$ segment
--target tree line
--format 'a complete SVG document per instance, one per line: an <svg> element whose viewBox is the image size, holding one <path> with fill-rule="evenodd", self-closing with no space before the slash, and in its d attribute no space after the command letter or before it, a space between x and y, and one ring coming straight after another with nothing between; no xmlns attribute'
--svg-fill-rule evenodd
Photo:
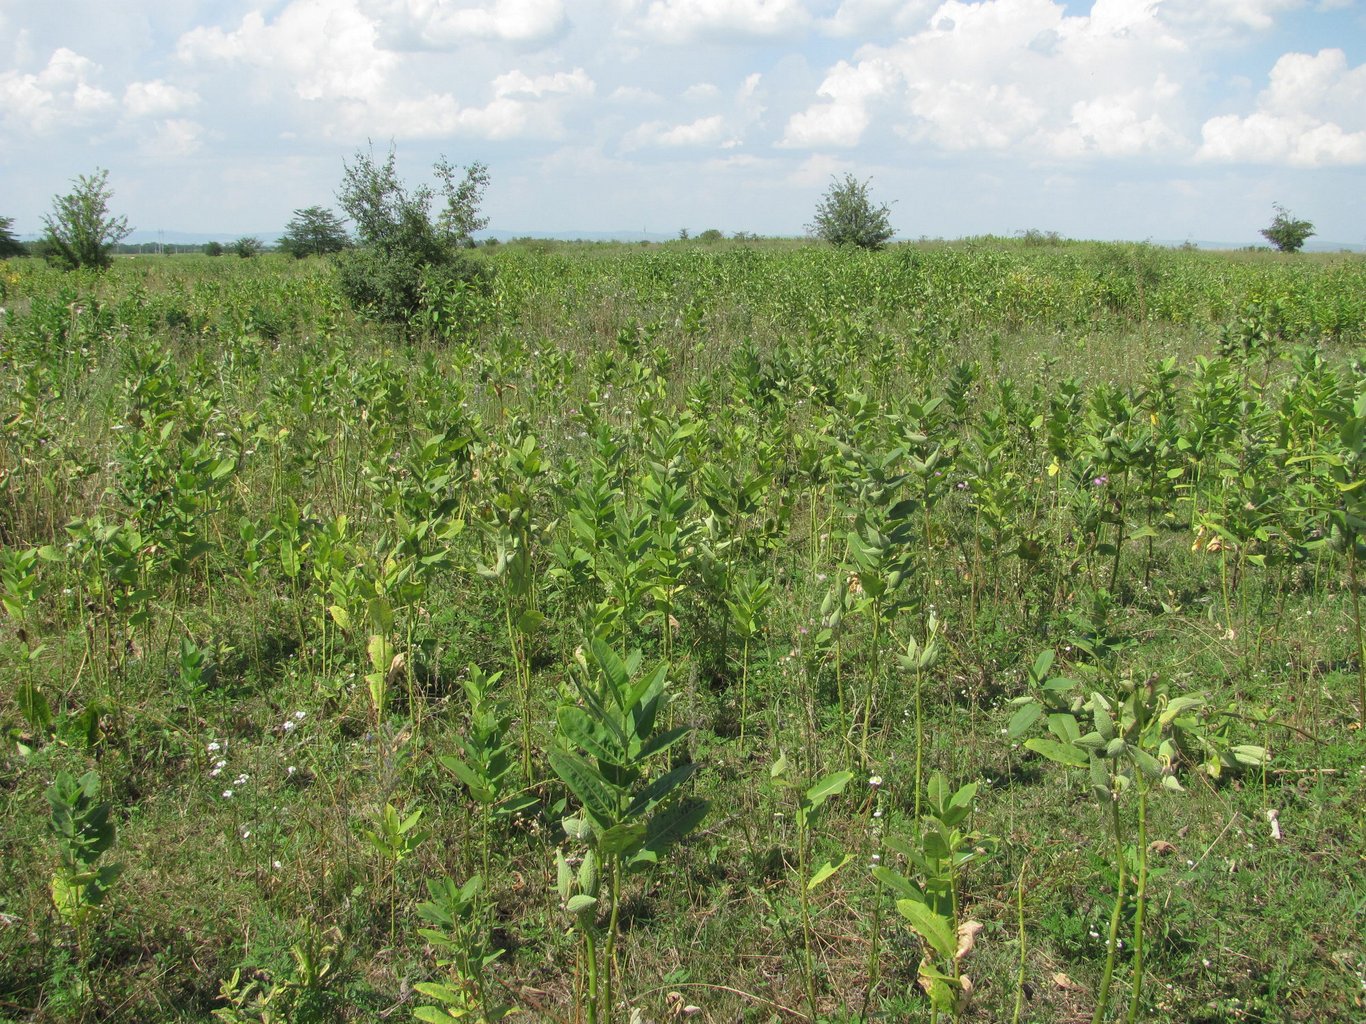
<svg viewBox="0 0 1366 1024"><path fill-rule="evenodd" d="M343 291L358 308L384 322L408 323L426 298L462 288L487 286L488 268L470 261L462 252L474 246L473 233L488 225L478 211L490 177L486 165L475 161L460 172L443 155L432 168L439 185L406 186L398 175L393 147L382 161L371 151L359 151L345 169L336 197L345 217L320 204L297 209L273 248L292 257L337 256ZM97 169L92 175L77 175L68 194L55 196L40 240L24 243L13 234L13 218L0 216L0 258L39 256L68 269L109 267L114 254L193 253L254 257L268 248L259 238L245 235L226 245L215 240L200 244L125 243L132 230L126 217L111 214L108 170ZM870 194L870 182L850 174L833 178L806 229L811 236L838 246L879 249L894 237L889 204L876 202ZM1315 232L1313 223L1297 218L1278 202L1273 222L1260 233L1280 252L1296 253ZM722 235L713 229L698 237L708 242Z"/></svg>

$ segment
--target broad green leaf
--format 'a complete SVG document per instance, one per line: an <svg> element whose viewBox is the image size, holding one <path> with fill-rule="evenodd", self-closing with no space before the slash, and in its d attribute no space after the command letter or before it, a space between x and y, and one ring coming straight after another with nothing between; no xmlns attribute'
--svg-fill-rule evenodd
<svg viewBox="0 0 1366 1024"><path fill-rule="evenodd" d="M1041 650L1034 660L1030 670L1033 678L1036 682L1041 683L1046 679L1055 659L1055 652L1051 648Z"/></svg>
<svg viewBox="0 0 1366 1024"><path fill-rule="evenodd" d="M516 629L523 634L532 634L544 623L545 617L543 613L533 609L528 609L521 614L516 621Z"/></svg>
<svg viewBox="0 0 1366 1024"><path fill-rule="evenodd" d="M1083 767L1088 764L1089 758L1084 752L1073 746L1042 738L1033 738L1025 742L1025 747L1054 761L1066 765L1076 767Z"/></svg>
<svg viewBox="0 0 1366 1024"><path fill-rule="evenodd" d="M681 726L655 735L641 747L637 756L641 759L656 755L666 750L688 735L690 728L685 726Z"/></svg>
<svg viewBox="0 0 1366 1024"><path fill-rule="evenodd" d="M656 863L664 851L690 833L701 823L709 808L708 801L689 797L654 814L648 822L646 835L641 848L630 859L630 864Z"/></svg>
<svg viewBox="0 0 1366 1024"><path fill-rule="evenodd" d="M552 750L548 758L552 768L602 829L606 829L617 823L617 794L579 754L561 750Z"/></svg>
<svg viewBox="0 0 1366 1024"><path fill-rule="evenodd" d="M425 1024L461 1024L462 1018L450 1014L436 1007L430 1006L420 1006L413 1010L414 1017ZM435 995L431 998L440 998Z"/></svg>
<svg viewBox="0 0 1366 1024"><path fill-rule="evenodd" d="M566 705L557 709L557 723L559 731L564 738L600 760L620 765L627 759L625 754L605 731L599 729L584 710L576 706Z"/></svg>
<svg viewBox="0 0 1366 1024"><path fill-rule="evenodd" d="M1159 723L1164 727L1168 725L1176 718L1186 712L1201 706L1205 702L1202 695L1187 695L1172 699L1159 717Z"/></svg>
<svg viewBox="0 0 1366 1024"><path fill-rule="evenodd" d="M394 651L393 646L386 636L379 634L372 634L367 645L367 649L372 668L379 673L385 673L391 665Z"/></svg>
<svg viewBox="0 0 1366 1024"><path fill-rule="evenodd" d="M831 773L819 780L806 791L804 798L804 803L808 809L813 810L825 803L829 798L842 792L854 776L852 772L845 771Z"/></svg>
<svg viewBox="0 0 1366 1024"><path fill-rule="evenodd" d="M878 864L871 869L872 875L879 883L895 892L903 898L912 899L924 902L924 896L909 879L895 870Z"/></svg>
<svg viewBox="0 0 1366 1024"><path fill-rule="evenodd" d="M1072 742L1080 737L1080 729L1073 715L1063 712L1049 713L1048 720L1048 729L1057 739L1066 743Z"/></svg>
<svg viewBox="0 0 1366 1024"><path fill-rule="evenodd" d="M1042 706L1032 702L1021 706L1012 717L1007 727L1008 737L1013 740L1017 739L1030 730L1043 714Z"/></svg>
<svg viewBox="0 0 1366 1024"><path fill-rule="evenodd" d="M1230 750L1236 762L1242 765L1252 767L1259 767L1264 764L1267 758L1266 750L1263 746L1245 744L1232 746Z"/></svg>
<svg viewBox="0 0 1366 1024"><path fill-rule="evenodd" d="M840 870L852 860L852 854L847 854L837 865L827 861L817 869L807 883L807 891L813 890L826 881Z"/></svg>
<svg viewBox="0 0 1366 1024"><path fill-rule="evenodd" d="M602 832L599 838L599 845L603 855L610 856L622 854L642 841L646 834L646 824L639 822L618 824Z"/></svg>
<svg viewBox="0 0 1366 1024"><path fill-rule="evenodd" d="M678 766L654 780L634 797L626 812L628 817L634 817L648 813L678 787L694 775L698 767L695 763L689 762Z"/></svg>
<svg viewBox="0 0 1366 1024"><path fill-rule="evenodd" d="M896 909L909 922L911 926L939 955L945 958L952 957L956 949L956 938L950 921L934 911L925 903L912 899L901 899L896 901Z"/></svg>

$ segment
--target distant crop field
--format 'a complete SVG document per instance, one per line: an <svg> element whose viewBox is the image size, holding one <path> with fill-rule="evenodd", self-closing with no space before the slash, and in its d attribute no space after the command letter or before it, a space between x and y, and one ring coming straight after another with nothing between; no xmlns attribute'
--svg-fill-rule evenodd
<svg viewBox="0 0 1366 1024"><path fill-rule="evenodd" d="M346 305L327 257L118 257L109 271L63 273L32 259L0 261L0 1021L129 1021L682 1021L1351 1021L1366 1015L1366 699L1362 599L1366 564L1366 257L1175 251L1148 246L988 239L863 252L795 244L493 245L472 252L481 271L424 286L408 324L372 320Z"/></svg>

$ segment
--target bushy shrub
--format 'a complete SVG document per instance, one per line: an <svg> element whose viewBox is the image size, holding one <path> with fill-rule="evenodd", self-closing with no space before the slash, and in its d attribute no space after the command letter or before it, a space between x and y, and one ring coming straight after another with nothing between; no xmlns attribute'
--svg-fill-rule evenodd
<svg viewBox="0 0 1366 1024"><path fill-rule="evenodd" d="M869 249L879 249L895 234L889 222L890 209L888 205L875 206L869 196L869 181L861 182L851 174L846 174L843 180L834 179L817 208L814 222L807 228L816 236L835 245L853 245Z"/></svg>
<svg viewBox="0 0 1366 1024"><path fill-rule="evenodd" d="M408 327L421 310L425 284L429 292L433 283L486 285L491 272L466 254L473 245L472 233L488 223L477 212L488 178L487 169L479 162L466 167L463 179L457 180L455 168L443 157L435 166L445 204L435 221L430 213L437 191L426 185L410 190L398 179L393 149L381 164L370 152L358 152L354 163L347 165L337 200L356 228L358 247L338 255L339 288L355 308L379 321Z"/></svg>

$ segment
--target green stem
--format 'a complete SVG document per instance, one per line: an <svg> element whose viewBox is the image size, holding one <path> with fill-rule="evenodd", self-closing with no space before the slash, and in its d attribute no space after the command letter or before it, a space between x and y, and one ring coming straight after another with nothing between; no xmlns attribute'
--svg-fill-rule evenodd
<svg viewBox="0 0 1366 1024"><path fill-rule="evenodd" d="M868 756L868 738L871 726L871 714L874 692L879 680L880 670L879 648L880 644L881 602L875 601L873 605L872 640L872 668L866 688L860 744L861 767L866 769L869 763Z"/></svg>
<svg viewBox="0 0 1366 1024"><path fill-rule="evenodd" d="M615 946L615 938L617 931L620 903L620 868L618 858L614 856L609 861L611 905L607 933L604 944L604 995L603 1004L608 1020L612 1017Z"/></svg>
<svg viewBox="0 0 1366 1024"><path fill-rule="evenodd" d="M1134 928L1134 958L1132 972L1132 988L1126 1024L1135 1024L1140 1003L1144 956L1144 936L1145 900L1147 877L1146 816L1146 783L1140 771L1135 773L1135 780L1138 787L1138 829L1136 839L1139 867L1135 893L1136 909Z"/></svg>
<svg viewBox="0 0 1366 1024"><path fill-rule="evenodd" d="M917 664L915 676L916 751L914 790L915 794L914 817L918 823L921 813L922 775L923 743L922 688L922 672Z"/></svg>
<svg viewBox="0 0 1366 1024"><path fill-rule="evenodd" d="M814 960L812 950L810 914L807 896L807 830L804 820L798 822L798 893L803 932L803 945L804 965L803 976L811 1019L816 1020L818 1015L814 979ZM799 818L805 817L799 810Z"/></svg>
<svg viewBox="0 0 1366 1024"><path fill-rule="evenodd" d="M1092 1024L1101 1024L1107 1007L1110 986L1113 974L1119 929L1126 888L1126 866L1117 797L1111 792L1111 823L1115 844L1117 874L1117 891L1111 918L1107 941L1107 955L1099 994Z"/></svg>
<svg viewBox="0 0 1366 1024"><path fill-rule="evenodd" d="M596 948L595 941L591 931L592 924L584 929L585 954L588 974L587 1024L597 1024L598 1018L598 982Z"/></svg>
<svg viewBox="0 0 1366 1024"><path fill-rule="evenodd" d="M1012 1024L1019 1024L1023 1006L1027 959L1024 901L1024 880L1028 862L1027 858L1022 866L1017 884L1016 902L1017 906L1017 922L1020 950L1020 959L1017 980L1017 989Z"/></svg>
<svg viewBox="0 0 1366 1024"><path fill-rule="evenodd" d="M742 660L742 698L740 720L739 744L741 753L745 751L745 736L748 711L747 695L748 691L748 661L749 639L747 635L743 641Z"/></svg>
<svg viewBox="0 0 1366 1024"><path fill-rule="evenodd" d="M1347 536L1348 550L1349 583L1353 607L1358 669L1358 692L1361 726L1366 729L1366 644L1363 640L1363 630L1356 560L1356 536L1354 531Z"/></svg>

